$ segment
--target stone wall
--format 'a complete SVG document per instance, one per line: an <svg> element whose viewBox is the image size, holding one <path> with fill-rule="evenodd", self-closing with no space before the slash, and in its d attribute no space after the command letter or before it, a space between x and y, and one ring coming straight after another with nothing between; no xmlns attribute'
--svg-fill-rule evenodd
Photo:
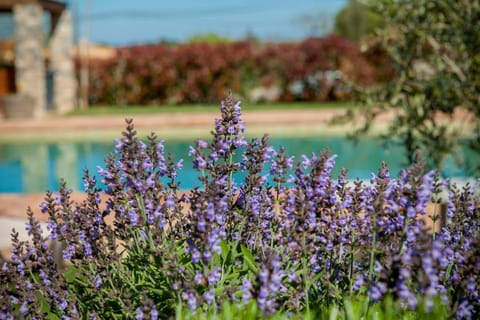
<svg viewBox="0 0 480 320"><path fill-rule="evenodd" d="M53 100L54 108L57 113L65 113L74 110L76 91L76 84L73 57L73 38L71 13L65 10L60 17L50 40L49 46L50 58L50 70L53 71L54 79L54 95Z"/></svg>
<svg viewBox="0 0 480 320"><path fill-rule="evenodd" d="M46 111L46 94L45 71L45 63L43 55L43 48L44 44L43 35L43 11L41 6L37 4L16 4L13 9L15 25L15 66L16 84L17 92L31 96L34 100L35 106L33 113L33 117L42 117Z"/></svg>

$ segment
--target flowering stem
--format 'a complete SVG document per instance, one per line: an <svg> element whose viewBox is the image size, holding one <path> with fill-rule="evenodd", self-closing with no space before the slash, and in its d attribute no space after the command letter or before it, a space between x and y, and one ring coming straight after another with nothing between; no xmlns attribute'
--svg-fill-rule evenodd
<svg viewBox="0 0 480 320"><path fill-rule="evenodd" d="M375 257L376 235L376 215L373 215L373 229L372 244L370 253L369 270L369 281L371 281L373 276L374 263Z"/></svg>
<svg viewBox="0 0 480 320"><path fill-rule="evenodd" d="M307 278L307 267L305 259L305 257L303 257L302 260L303 273L303 277L305 289L305 297L306 309L306 313L308 314L310 313L309 298L309 290L310 284Z"/></svg>
<svg viewBox="0 0 480 320"><path fill-rule="evenodd" d="M150 248L150 250L154 251L155 249L155 244L153 240L152 235L151 228L147 221L147 216L145 206L143 200L141 196L137 194L136 197L137 203L143 219L143 224L147 229L145 233L146 233L148 239L148 243Z"/></svg>
<svg viewBox="0 0 480 320"><path fill-rule="evenodd" d="M435 202L434 208L434 212L432 218L433 225L432 228L432 237L433 241L435 240L436 236L436 223L439 217L439 216L437 212L438 207L438 203Z"/></svg>
<svg viewBox="0 0 480 320"><path fill-rule="evenodd" d="M349 272L349 287L350 297L352 294L352 289L353 291L352 282L353 274L354 256L354 249L353 247L355 239L355 235L354 232L352 232L351 243L350 261Z"/></svg>
<svg viewBox="0 0 480 320"><path fill-rule="evenodd" d="M339 255L339 262L343 264L344 261L343 260L344 255L343 254L344 249L343 242L340 242ZM341 235L343 238L344 231L344 227L342 227L341 230Z"/></svg>
<svg viewBox="0 0 480 320"><path fill-rule="evenodd" d="M228 189L229 191L229 202L232 203L233 196L232 192L233 193L232 187L233 183L233 172L234 171L230 170L229 175ZM234 154L230 153L229 158L229 167L230 169L233 163L233 155Z"/></svg>

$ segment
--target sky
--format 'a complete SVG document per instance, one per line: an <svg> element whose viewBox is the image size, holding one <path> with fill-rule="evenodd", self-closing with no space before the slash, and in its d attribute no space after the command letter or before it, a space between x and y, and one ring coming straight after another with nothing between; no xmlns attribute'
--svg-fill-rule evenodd
<svg viewBox="0 0 480 320"><path fill-rule="evenodd" d="M240 39L249 34L254 35L263 40L276 41L299 40L312 35L320 35L329 29L336 13L346 4L348 0L169 0L68 0L69 5L74 13L74 18L78 37L87 34L90 41L97 43L119 46L160 41L164 40L181 42L187 40L193 35L203 34L211 32L233 39Z"/></svg>

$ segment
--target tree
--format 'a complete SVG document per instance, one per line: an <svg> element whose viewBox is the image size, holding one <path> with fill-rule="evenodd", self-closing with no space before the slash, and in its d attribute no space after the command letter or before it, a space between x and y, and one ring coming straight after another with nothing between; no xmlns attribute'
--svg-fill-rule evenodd
<svg viewBox="0 0 480 320"><path fill-rule="evenodd" d="M441 167L446 155L452 155L467 168L480 171L479 163L469 163L469 159L461 159L457 150L461 147L468 148L478 156L480 152L480 35L480 0L399 0L382 0L376 2L375 8L385 19L386 23L380 34L379 41L391 56L396 72L395 79L377 88L365 91L360 100L368 107L363 110L366 121L362 131L368 130L372 121L378 115L388 110L394 109L397 115L384 138L388 141L400 141L405 148L407 158L411 160L416 150L421 150L432 167ZM458 118L459 113L465 116L460 126L453 126L449 119Z"/></svg>
<svg viewBox="0 0 480 320"><path fill-rule="evenodd" d="M357 0L350 0L347 6L340 10L335 18L334 29L334 33L356 42L360 41L365 35L373 34L375 30L383 26L384 22L381 16L365 4Z"/></svg>
<svg viewBox="0 0 480 320"><path fill-rule="evenodd" d="M333 23L333 17L325 12L318 12L312 13L303 14L299 16L293 20L294 23L306 29L308 37L321 37L327 34L332 33Z"/></svg>
<svg viewBox="0 0 480 320"><path fill-rule="evenodd" d="M189 37L186 42L189 43L199 43L199 42L211 44L226 43L232 42L230 38L219 35L213 32L207 32L209 33L205 33L195 34Z"/></svg>

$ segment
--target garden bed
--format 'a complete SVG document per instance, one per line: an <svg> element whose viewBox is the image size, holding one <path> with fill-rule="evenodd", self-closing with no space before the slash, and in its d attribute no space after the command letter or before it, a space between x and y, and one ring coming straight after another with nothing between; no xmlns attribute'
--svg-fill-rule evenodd
<svg viewBox="0 0 480 320"><path fill-rule="evenodd" d="M191 147L192 165L200 173L199 186L186 193L178 191L178 172L185 164L166 155L162 145L153 134L143 142L138 139L131 120L103 167L98 169L106 188L100 190L94 177L85 172L86 199L78 204L73 203L69 189L63 183L58 193L48 193L40 209L48 217L49 236L42 235L33 213L29 209L27 229L31 235L31 243L20 242L14 235L12 260L3 265L0 274L1 282L8 285L0 287L0 311L9 316L28 316L110 318L193 318L208 314L231 318L236 315L254 318L268 317L329 318L333 317L374 319L380 315L439 319L452 317L476 319L479 314L478 294L479 288L480 242L478 185L467 185L461 189L443 179L434 171L426 171L420 157L396 177L391 177L387 166L383 163L368 184L359 180L349 185L346 171L337 178L331 177L336 158L327 151L302 157L296 164L286 150L269 147L267 136L246 142L239 105L227 100L222 106L222 116L216 122L211 140L199 140ZM429 215L426 210L429 202L438 202L443 188L448 190L447 221L441 230L429 230L419 215L437 222L441 214ZM71 263L60 273L46 244L48 239L65 243L63 258ZM234 174L239 171L247 172L246 178L236 182ZM236 152L244 154L239 162L232 160ZM113 224L106 221L112 214ZM120 243L125 252L118 252Z"/></svg>

